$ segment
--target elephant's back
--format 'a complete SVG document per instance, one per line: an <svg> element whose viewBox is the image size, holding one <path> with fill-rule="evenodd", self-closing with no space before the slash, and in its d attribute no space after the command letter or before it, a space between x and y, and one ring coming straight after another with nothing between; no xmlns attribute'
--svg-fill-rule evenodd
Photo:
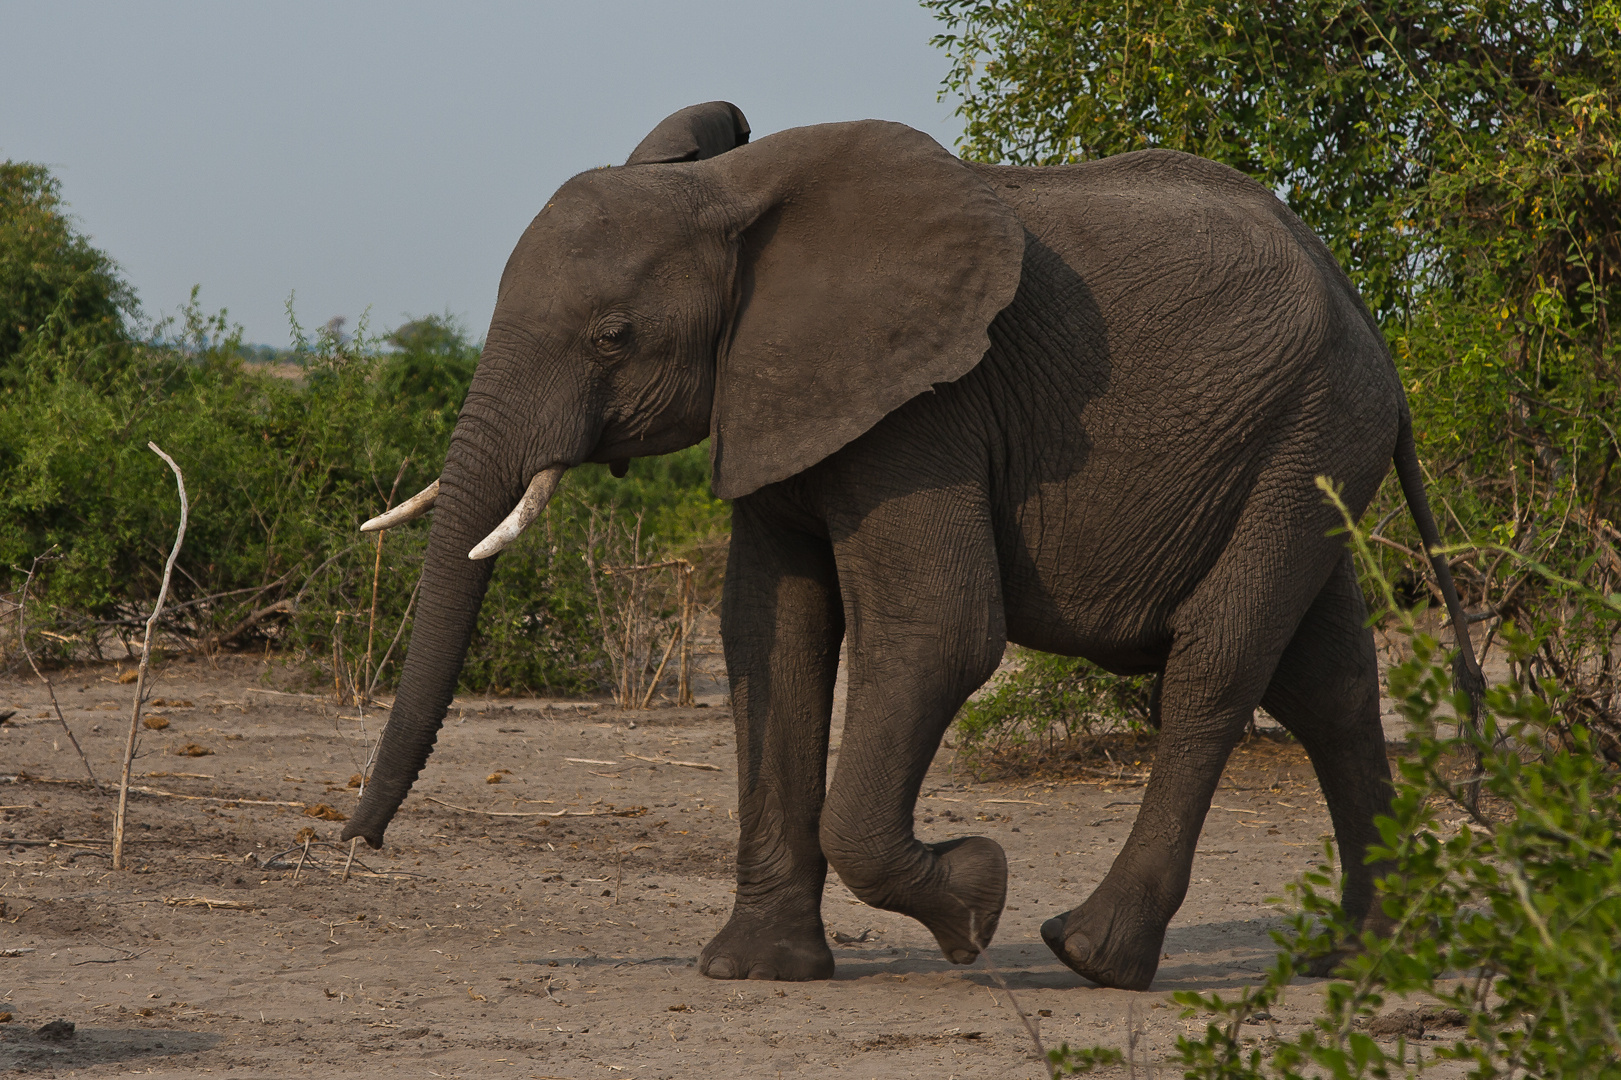
<svg viewBox="0 0 1621 1080"><path fill-rule="evenodd" d="M1362 486L1384 474L1402 405L1400 387L1380 333L1326 248L1268 191L1227 167L1173 151L1148 151L1055 168L975 167L1024 220L1028 231L1025 285L991 332L993 347L979 376L1000 405L991 469L1011 630L1018 637L1066 628L1058 638L1026 642L1134 667L1165 647L1169 615L1218 559L1262 475L1283 455L1320 463L1323 471Z"/></svg>

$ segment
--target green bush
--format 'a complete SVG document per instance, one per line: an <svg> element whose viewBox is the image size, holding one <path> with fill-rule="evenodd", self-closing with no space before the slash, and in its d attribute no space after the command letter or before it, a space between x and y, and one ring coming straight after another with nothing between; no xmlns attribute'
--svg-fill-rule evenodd
<svg viewBox="0 0 1621 1080"><path fill-rule="evenodd" d="M1012 655L1018 666L996 678L986 689L963 706L954 722L958 750L971 759L983 760L1012 751L1034 748L1049 751L1082 736L1111 731L1145 731L1149 718L1153 677L1125 677L1113 675L1083 659L1064 657L1015 646Z"/></svg>

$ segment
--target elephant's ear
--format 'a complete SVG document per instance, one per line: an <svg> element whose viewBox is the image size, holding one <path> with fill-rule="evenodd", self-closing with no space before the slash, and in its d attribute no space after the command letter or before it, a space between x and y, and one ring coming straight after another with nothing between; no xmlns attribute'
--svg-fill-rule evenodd
<svg viewBox="0 0 1621 1080"><path fill-rule="evenodd" d="M953 382L977 365L989 347L988 325L1013 299L1020 277L1026 235L1019 219L969 168L925 134L899 124L865 121L788 130L727 154L703 166L737 208L739 251L732 327L721 345L712 422L713 489L720 498L736 498L807 469L866 432L885 415L938 384Z"/></svg>
<svg viewBox="0 0 1621 1080"><path fill-rule="evenodd" d="M654 128L633 151L625 165L634 165L705 160L748 143L750 135L749 125L740 110L730 102L714 101L685 108L671 115Z"/></svg>

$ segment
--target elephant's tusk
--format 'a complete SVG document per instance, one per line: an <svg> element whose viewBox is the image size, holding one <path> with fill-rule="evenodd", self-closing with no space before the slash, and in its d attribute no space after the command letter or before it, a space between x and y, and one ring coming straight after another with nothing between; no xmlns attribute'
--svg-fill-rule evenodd
<svg viewBox="0 0 1621 1080"><path fill-rule="evenodd" d="M563 465L551 465L533 477L518 504L488 536L469 552L469 560L480 560L497 554L519 536L542 512L567 468Z"/></svg>
<svg viewBox="0 0 1621 1080"><path fill-rule="evenodd" d="M424 515L434 504L440 491L440 481L436 479L433 483L416 495L390 510L366 521L359 529L363 532L376 531L394 527Z"/></svg>

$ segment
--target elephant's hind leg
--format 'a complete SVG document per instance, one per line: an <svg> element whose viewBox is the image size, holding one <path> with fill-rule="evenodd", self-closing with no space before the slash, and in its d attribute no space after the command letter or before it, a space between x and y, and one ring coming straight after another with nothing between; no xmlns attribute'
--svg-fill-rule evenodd
<svg viewBox="0 0 1621 1080"><path fill-rule="evenodd" d="M817 833L825 790L828 737L843 621L831 549L826 539L780 527L761 513L756 499L734 503L733 532L723 598L723 633L736 729L740 831L737 861L737 895L731 919L700 955L700 972L714 978L804 980L831 978L835 966L820 914L827 865Z"/></svg>
<svg viewBox="0 0 1621 1080"><path fill-rule="evenodd" d="M1343 865L1343 907L1353 923L1364 929L1378 929L1383 917L1374 907L1374 879L1384 868L1365 864L1366 848L1379 839L1374 819L1390 810L1391 780L1379 710L1379 678L1372 636L1365 624L1366 611L1350 555L1346 552L1300 624L1283 655L1261 704L1301 742L1311 759L1330 811Z"/></svg>
<svg viewBox="0 0 1621 1080"><path fill-rule="evenodd" d="M1250 505L1218 563L1177 611L1173 624L1173 641L1161 682L1161 730L1151 775L1132 831L1103 881L1082 904L1045 922L1040 933L1059 959L1081 975L1108 987L1147 990L1157 969L1167 925L1185 897L1200 832L1226 761L1271 680L1278 659L1338 555L1325 535L1331 522L1307 506L1305 523L1290 523L1291 507ZM1296 481L1288 488L1312 490L1309 479Z"/></svg>

